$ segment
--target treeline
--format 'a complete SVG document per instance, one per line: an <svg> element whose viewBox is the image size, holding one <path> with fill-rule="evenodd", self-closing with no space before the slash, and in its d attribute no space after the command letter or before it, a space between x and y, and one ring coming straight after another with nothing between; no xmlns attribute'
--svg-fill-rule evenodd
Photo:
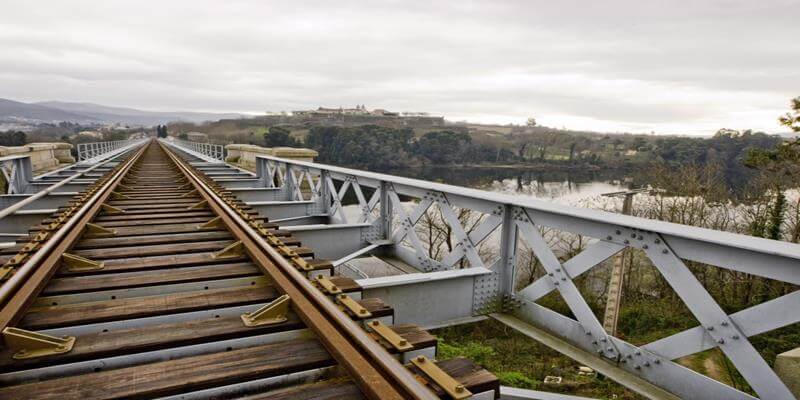
<svg viewBox="0 0 800 400"><path fill-rule="evenodd" d="M269 145L302 145L318 150L320 162L359 168L378 169L427 165L503 164L547 164L555 167L560 166L590 165L601 168L628 168L656 163L676 166L712 164L719 167L720 178L730 187L741 186L739 181L751 177L754 173L744 166L742 161L750 149L771 149L783 141L780 137L757 132L721 130L711 138L632 136L605 136L587 137L562 132L557 135L546 131L538 133L491 137L450 130L432 131L419 135L409 128L399 129L369 125L357 127L322 126L311 127L303 143L288 135L288 130L280 128L274 137L275 126L263 138ZM291 140L284 143L277 139Z"/></svg>
<svg viewBox="0 0 800 400"><path fill-rule="evenodd" d="M379 169L414 166L424 164L447 165L484 162L505 162L514 160L514 155L510 150L487 144L474 142L468 134L462 132L442 131L429 132L417 138L411 128L396 129L372 125L356 127L318 126L311 128L306 138L304 145L318 151L320 162L360 168Z"/></svg>

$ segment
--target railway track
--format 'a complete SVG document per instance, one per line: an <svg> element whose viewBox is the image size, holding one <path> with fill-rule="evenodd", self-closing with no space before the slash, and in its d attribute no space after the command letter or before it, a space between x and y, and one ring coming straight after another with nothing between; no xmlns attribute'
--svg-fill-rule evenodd
<svg viewBox="0 0 800 400"><path fill-rule="evenodd" d="M460 398L491 399L499 397L499 382L492 374L467 359L435 360L437 339L419 326L394 324L392 306L376 298L362 298L360 286L351 279L335 276L330 262L314 258L314 252L245 205L169 149L154 140L133 153L56 214L31 228L30 235L13 247L2 250L0 326L5 344L0 351L0 399L234 398L259 399L409 399Z"/></svg>

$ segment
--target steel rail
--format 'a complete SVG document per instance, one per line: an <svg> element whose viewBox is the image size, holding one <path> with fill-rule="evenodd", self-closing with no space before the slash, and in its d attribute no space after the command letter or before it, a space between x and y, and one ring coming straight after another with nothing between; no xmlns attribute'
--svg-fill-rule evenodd
<svg viewBox="0 0 800 400"><path fill-rule="evenodd" d="M0 331L11 325L16 323L59 267L62 254L71 248L83 232L83 228L89 223L100 210L102 205L109 197L114 189L124 177L136 161L140 158L148 145L144 145L126 161L122 165L103 186L68 219L63 226L59 229L13 274L11 278L0 286Z"/></svg>
<svg viewBox="0 0 800 400"><path fill-rule="evenodd" d="M422 384L399 362L338 308L270 245L212 190L187 163L166 146L159 143L162 148L177 165L202 196L214 213L218 215L233 235L241 242L252 259L292 300L293 308L307 325L317 334L318 338L339 364L344 367L365 395L372 399L434 399L439 398Z"/></svg>

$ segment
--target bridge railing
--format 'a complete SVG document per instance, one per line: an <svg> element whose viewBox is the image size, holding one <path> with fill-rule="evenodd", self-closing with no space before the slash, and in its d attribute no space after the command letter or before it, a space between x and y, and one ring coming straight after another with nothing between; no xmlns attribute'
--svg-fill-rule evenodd
<svg viewBox="0 0 800 400"><path fill-rule="evenodd" d="M189 141L171 138L173 139L166 141L182 149L191 151L202 157L207 161L225 161L225 150L224 146L215 144Z"/></svg>
<svg viewBox="0 0 800 400"><path fill-rule="evenodd" d="M115 151L120 150L132 145L137 144L148 139L128 139L130 140L111 141L97 142L81 143L77 145L78 162L84 162L99 159L104 157Z"/></svg>
<svg viewBox="0 0 800 400"><path fill-rule="evenodd" d="M548 332L556 337L682 398L730 399L754 399L751 395L686 368L674 360L717 347L727 357L761 399L795 399L750 341L749 337L800 322L800 289L729 315L710 294L687 265L687 260L792 285L800 285L800 246L795 244L528 199L455 186L301 161L259 155L255 164L262 186L279 188L286 200L313 202L317 213L327 215L334 223L370 223L369 243L426 272L465 268L485 268L492 272L475 281L472 307L474 315L502 312ZM636 249L645 255L700 325L652 342L638 346L607 333L574 281L626 248ZM568 258L549 244L545 234L554 230L581 238L585 245L578 254ZM430 211L439 218L452 242L432 252ZM514 278L521 274L519 260L525 257L538 262L544 272L522 285ZM559 296L569 311L562 314L538 303L551 292ZM356 207L345 206L345 196L358 202Z"/></svg>

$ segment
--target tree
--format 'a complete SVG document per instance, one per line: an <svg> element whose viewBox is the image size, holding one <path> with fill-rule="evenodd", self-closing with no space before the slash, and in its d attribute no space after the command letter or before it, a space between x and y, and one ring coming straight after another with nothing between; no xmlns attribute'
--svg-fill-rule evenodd
<svg viewBox="0 0 800 400"><path fill-rule="evenodd" d="M529 117L526 122L526 126L530 127L534 127L537 126L537 123L535 118L533 117Z"/></svg>
<svg viewBox="0 0 800 400"><path fill-rule="evenodd" d="M799 96L791 100L791 111L780 117L779 120L781 124L790 128L795 132L800 132L800 96Z"/></svg>
<svg viewBox="0 0 800 400"><path fill-rule="evenodd" d="M300 144L297 139L293 138L290 134L289 130L285 128L277 126L272 126L274 127L270 127L268 133L264 135L264 145L267 147L278 147L282 146L289 147L298 147Z"/></svg>
<svg viewBox="0 0 800 400"><path fill-rule="evenodd" d="M21 146L25 144L27 140L27 136L25 132L19 131L9 131L0 133L0 146Z"/></svg>
<svg viewBox="0 0 800 400"><path fill-rule="evenodd" d="M305 145L319 152L318 160L321 162L360 168L383 170L395 167L406 166L410 165L409 144L414 135L412 128L397 129L373 125L365 125L354 127L324 126L316 126L311 128L306 138Z"/></svg>
<svg viewBox="0 0 800 400"><path fill-rule="evenodd" d="M188 134L184 132L178 135L178 138L182 140L188 140Z"/></svg>
<svg viewBox="0 0 800 400"><path fill-rule="evenodd" d="M462 157L471 141L470 135L462 132L442 131L426 132L414 146L414 153L422 157L435 164L449 164L467 161Z"/></svg>
<svg viewBox="0 0 800 400"><path fill-rule="evenodd" d="M798 184L800 173L800 138L785 142L781 142L771 149L758 147L749 149L743 161L746 167L761 171L761 180L766 182L774 197L764 221L758 225L752 234L777 240L781 239L781 229L787 204L784 189ZM780 122L794 131L800 131L800 96L792 100L792 111L779 118Z"/></svg>

